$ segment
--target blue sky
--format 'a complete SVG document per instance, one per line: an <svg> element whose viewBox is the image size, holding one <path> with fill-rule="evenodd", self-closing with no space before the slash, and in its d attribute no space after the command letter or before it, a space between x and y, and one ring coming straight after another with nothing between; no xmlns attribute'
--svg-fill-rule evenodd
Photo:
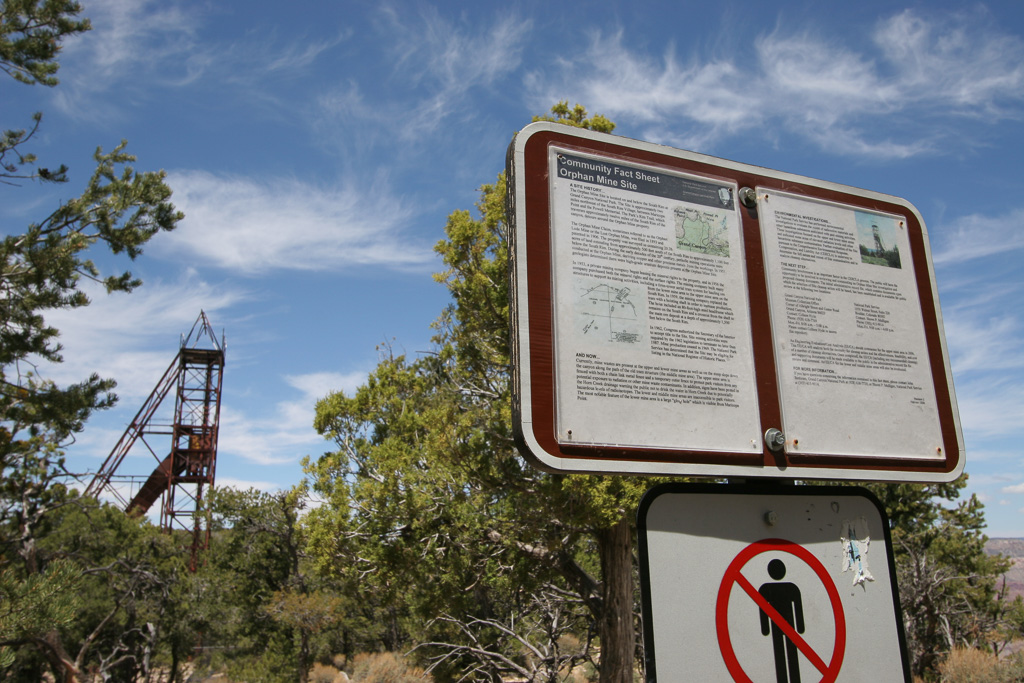
<svg viewBox="0 0 1024 683"><path fill-rule="evenodd" d="M118 379L121 404L91 421L70 452L73 469L96 469L175 355L179 341L203 308L228 341L218 483L265 488L290 486L301 478L300 459L330 448L311 428L315 400L333 389L354 390L376 363L381 342L412 355L430 348L430 325L447 302L446 291L430 279L441 265L432 251L452 210L472 207L479 187L500 173L511 134L561 99L614 119L618 134L904 197L918 207L929 229L966 445L970 488L985 501L990 536L1024 536L1024 269L1024 210L1019 202L1024 140L1024 10L1020 3L685 3L461 3L82 0L95 30L67 43L56 90L4 83L0 115L4 127L26 126L33 111L44 111L44 124L34 149L43 164L69 164L72 182L63 188L7 188L0 211L6 232L19 231L83 187L96 145L109 149L125 137L142 170L164 169L186 219L175 233L156 237L132 268L147 284L131 296L96 295L89 309L48 316L63 332L67 362L50 372L57 381L74 381L94 371Z"/></svg>

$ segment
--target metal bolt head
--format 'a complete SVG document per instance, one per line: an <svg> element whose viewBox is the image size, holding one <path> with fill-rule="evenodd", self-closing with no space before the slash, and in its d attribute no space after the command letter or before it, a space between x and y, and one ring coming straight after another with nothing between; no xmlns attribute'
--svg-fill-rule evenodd
<svg viewBox="0 0 1024 683"><path fill-rule="evenodd" d="M765 513L764 518L765 523L770 526L775 526L778 521L778 515L774 510L770 510Z"/></svg>
<svg viewBox="0 0 1024 683"><path fill-rule="evenodd" d="M766 431L764 436L765 442L769 449L773 451L778 451L782 450L785 444L785 437L782 431L775 428L771 428Z"/></svg>
<svg viewBox="0 0 1024 683"><path fill-rule="evenodd" d="M741 203L748 208L754 208L756 205L756 193L754 189L749 187L744 187L739 190L739 198Z"/></svg>

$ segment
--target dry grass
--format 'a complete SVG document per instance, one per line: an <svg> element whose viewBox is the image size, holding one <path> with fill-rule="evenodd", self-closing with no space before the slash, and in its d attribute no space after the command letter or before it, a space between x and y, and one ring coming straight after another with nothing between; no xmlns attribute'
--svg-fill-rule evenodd
<svg viewBox="0 0 1024 683"><path fill-rule="evenodd" d="M355 656L352 663L352 683L432 683L432 678L421 669L417 667L410 667L402 657L394 653L386 652L382 653L366 653Z"/></svg>
<svg viewBox="0 0 1024 683"><path fill-rule="evenodd" d="M972 648L956 648L940 665L941 683L1011 683L1024 681L1024 659L1016 655L1006 659L999 659L995 655Z"/></svg>

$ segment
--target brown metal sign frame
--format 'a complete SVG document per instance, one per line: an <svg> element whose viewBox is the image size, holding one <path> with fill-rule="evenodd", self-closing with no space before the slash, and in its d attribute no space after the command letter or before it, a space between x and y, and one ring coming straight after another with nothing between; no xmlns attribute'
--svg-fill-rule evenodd
<svg viewBox="0 0 1024 683"><path fill-rule="evenodd" d="M887 195L615 136L549 123L533 123L518 134L508 149L508 210L511 238L513 405L515 435L521 452L535 465L548 471L693 476L948 482L958 477L964 468L964 450L926 229L919 213L908 201ZM761 452L743 453L568 444L556 439L555 366L551 197L548 154L551 145L628 164L640 164L751 188L776 190L871 211L906 216L928 355L927 361L934 384L942 444L941 457L926 459L829 455L762 448ZM782 425L782 415L760 223L756 206L740 209L758 407L762 428Z"/></svg>

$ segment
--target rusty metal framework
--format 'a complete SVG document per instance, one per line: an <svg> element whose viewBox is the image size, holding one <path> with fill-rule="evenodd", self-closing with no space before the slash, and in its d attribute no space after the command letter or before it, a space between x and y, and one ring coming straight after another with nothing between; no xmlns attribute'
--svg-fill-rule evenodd
<svg viewBox="0 0 1024 683"><path fill-rule="evenodd" d="M183 531L191 534L190 567L196 570L201 552L208 547L210 534L207 511L203 507L204 494L214 486L225 351L223 334L219 342L205 313L201 313L188 335L182 339L179 352L86 489L86 495L98 497L105 493L119 502L129 514L145 514L157 500L161 500L160 525L166 532ZM131 485L126 493L121 485L139 478L117 474L127 456L144 448L157 461L155 468L138 488ZM176 389L173 412L169 416L160 410L172 387ZM157 437L172 437L169 451L157 445Z"/></svg>

